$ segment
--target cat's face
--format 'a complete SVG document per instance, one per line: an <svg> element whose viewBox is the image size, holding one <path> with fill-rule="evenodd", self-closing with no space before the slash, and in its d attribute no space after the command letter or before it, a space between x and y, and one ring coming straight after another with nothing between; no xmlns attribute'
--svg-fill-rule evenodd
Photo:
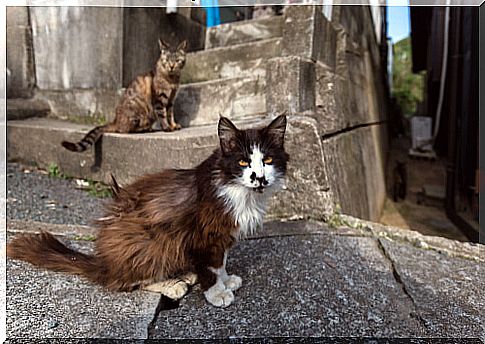
<svg viewBox="0 0 485 344"><path fill-rule="evenodd" d="M243 186L257 192L263 192L265 189L277 186L281 183L286 172L287 162L289 158L288 154L284 151L284 136L286 128L286 117L282 115L273 120L267 127L259 129L238 130L229 119L222 117L219 122L218 130L222 152L221 167L224 183Z"/></svg>
<svg viewBox="0 0 485 344"><path fill-rule="evenodd" d="M172 75L180 73L181 69L185 66L186 54L187 41L184 41L175 48L170 47L169 45L161 40L159 40L160 55L159 59L157 63L157 68L167 74Z"/></svg>

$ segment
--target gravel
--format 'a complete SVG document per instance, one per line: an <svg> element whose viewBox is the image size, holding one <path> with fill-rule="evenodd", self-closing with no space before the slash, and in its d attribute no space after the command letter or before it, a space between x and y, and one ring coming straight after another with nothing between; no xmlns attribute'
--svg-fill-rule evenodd
<svg viewBox="0 0 485 344"><path fill-rule="evenodd" d="M96 198L84 190L75 189L77 185L75 180L69 180L58 178L48 176L46 172L27 167L14 163L7 163L7 219L31 220L59 224L69 224L90 225L90 221L102 215L102 205L105 201L105 199Z"/></svg>

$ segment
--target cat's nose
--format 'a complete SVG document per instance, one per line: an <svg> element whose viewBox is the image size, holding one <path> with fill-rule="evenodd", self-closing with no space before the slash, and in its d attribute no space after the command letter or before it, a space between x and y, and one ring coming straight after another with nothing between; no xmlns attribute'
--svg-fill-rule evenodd
<svg viewBox="0 0 485 344"><path fill-rule="evenodd" d="M264 176L260 177L257 177L256 179L260 184L262 186L266 186L268 185L268 181L266 180Z"/></svg>

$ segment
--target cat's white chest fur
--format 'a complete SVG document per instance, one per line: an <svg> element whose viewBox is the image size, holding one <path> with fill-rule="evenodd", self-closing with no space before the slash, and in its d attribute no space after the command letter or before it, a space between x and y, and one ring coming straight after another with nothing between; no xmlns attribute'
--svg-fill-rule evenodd
<svg viewBox="0 0 485 344"><path fill-rule="evenodd" d="M235 185L219 186L218 194L224 201L226 206L233 216L237 225L239 226L239 233L242 238L253 233L258 228L262 226L263 218L265 214L266 206L267 193L261 193L255 192L250 189L243 186Z"/></svg>

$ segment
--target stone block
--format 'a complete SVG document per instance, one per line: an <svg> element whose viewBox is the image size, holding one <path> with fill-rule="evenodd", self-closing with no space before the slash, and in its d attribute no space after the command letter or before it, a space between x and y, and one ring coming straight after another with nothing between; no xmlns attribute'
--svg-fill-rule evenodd
<svg viewBox="0 0 485 344"><path fill-rule="evenodd" d="M372 75L365 75L365 79L358 84L343 78L339 75L332 72L327 67L317 63L316 66L316 111L319 127L319 131L323 136L343 129L365 124L377 123L386 119L385 97L380 93L378 88L379 84L372 78Z"/></svg>
<svg viewBox="0 0 485 344"><path fill-rule="evenodd" d="M121 87L122 65L123 9L115 7L30 7L34 51L35 57L37 86L41 89L51 90L86 89L94 88L105 89L117 89Z"/></svg>
<svg viewBox="0 0 485 344"><path fill-rule="evenodd" d="M141 134L105 134L96 147L90 149L83 153L74 153L66 150L59 144L64 140L76 141L81 139L93 126L76 124L49 119L30 119L22 121L9 121L7 130L8 142L8 159L20 160L46 168L52 163L57 164L63 173L75 177L89 178L109 183L111 172L121 184L132 182L141 175L147 173L154 173L166 168L187 168L198 164L213 151L217 143L215 126L208 127L191 128L171 133L158 132Z"/></svg>
<svg viewBox="0 0 485 344"><path fill-rule="evenodd" d="M333 70L335 66L335 52L337 41L337 33L332 25L323 15L321 6L288 6L285 12L284 18L283 35L283 47L282 56L298 56L315 61L319 60Z"/></svg>
<svg viewBox="0 0 485 344"><path fill-rule="evenodd" d="M315 98L316 108L315 112L318 124L318 130L321 135L330 134L338 131L350 126L352 117L343 107L338 93L339 89L337 85L337 76L330 70L327 67L317 63L315 67L316 69Z"/></svg>
<svg viewBox="0 0 485 344"><path fill-rule="evenodd" d="M315 23L315 6L288 6L285 11L284 17L283 34L283 45L282 56L300 56L309 59L314 59L313 43L313 39Z"/></svg>
<svg viewBox="0 0 485 344"><path fill-rule="evenodd" d="M322 219L334 210L334 201L326 168L327 161L317 129L317 122L309 117L289 116L285 145L286 150L290 156L286 181L282 190L271 200L269 208L271 217L280 218L305 218Z"/></svg>
<svg viewBox="0 0 485 344"><path fill-rule="evenodd" d="M359 46L363 47L362 40L364 35L368 34L368 32L364 30L364 20L372 20L372 19L368 17L365 19L364 18L367 8L363 6L350 6L340 6L340 14L338 18L336 18L338 22L343 28L349 36L350 40L357 42Z"/></svg>
<svg viewBox="0 0 485 344"><path fill-rule="evenodd" d="M6 51L8 73L7 76L7 98L32 98L35 85L35 74L34 59L32 47L32 31L28 19L28 11L27 7L7 7L7 17L6 38L7 53Z"/></svg>
<svg viewBox="0 0 485 344"><path fill-rule="evenodd" d="M282 36L282 28L283 16L277 16L256 20L242 21L215 26L207 29L206 38L205 49L209 49L233 45L274 38Z"/></svg>
<svg viewBox="0 0 485 344"><path fill-rule="evenodd" d="M184 85L181 86L179 91L175 100L174 109L175 116L177 120L183 127L194 126L216 123L221 115L234 119L239 119L257 116L266 111L266 102L265 91L266 87L265 78L257 76L255 77L245 77L239 78L218 80L207 82Z"/></svg>
<svg viewBox="0 0 485 344"><path fill-rule="evenodd" d="M315 107L315 64L299 57L283 57L272 59L268 61L266 82L267 86L266 101L269 113L280 113L288 110L290 114L299 112L312 111Z"/></svg>
<svg viewBox="0 0 485 344"><path fill-rule="evenodd" d="M364 142L364 138L361 130L357 129L350 132L331 137L322 142L323 152L325 159L325 167L329 185L334 198L335 204L340 206L343 213L361 218L368 219L370 214L367 194L366 177L366 172L363 167L364 165L364 158L362 148Z"/></svg>
<svg viewBox="0 0 485 344"><path fill-rule="evenodd" d="M333 194L335 204L339 205L343 213L361 218L375 221L379 219L386 196L384 170L385 172L387 148L385 142L387 138L384 125L375 125L356 129L324 139L322 143L326 172L330 189Z"/></svg>
<svg viewBox="0 0 485 344"><path fill-rule="evenodd" d="M315 26L313 38L313 46L314 54L313 52L314 59L321 62L331 69L335 69L336 59L337 32L331 22L326 19L322 12L322 8L317 5L315 12Z"/></svg>
<svg viewBox="0 0 485 344"><path fill-rule="evenodd" d="M39 99L20 99L7 99L7 120L19 120L32 117L43 117L47 116L50 112L50 108L47 102L43 101Z"/></svg>
<svg viewBox="0 0 485 344"><path fill-rule="evenodd" d="M38 90L36 93L36 98L49 104L50 112L53 117L83 122L88 122L100 119L111 121L115 118L115 109L124 90L76 89L71 90L59 91Z"/></svg>
<svg viewBox="0 0 485 344"><path fill-rule="evenodd" d="M369 211L368 219L375 221L379 221L381 214L387 195L386 186L385 169L387 165L387 135L386 124L374 125L360 129L362 143L361 147L363 160L363 169L365 173L365 180L367 200Z"/></svg>
<svg viewBox="0 0 485 344"><path fill-rule="evenodd" d="M192 83L223 78L230 78L239 77L243 75L261 75L265 73L266 60L280 55L281 49L281 39L276 38L267 40L208 50L188 54L186 64L182 72L181 83Z"/></svg>

